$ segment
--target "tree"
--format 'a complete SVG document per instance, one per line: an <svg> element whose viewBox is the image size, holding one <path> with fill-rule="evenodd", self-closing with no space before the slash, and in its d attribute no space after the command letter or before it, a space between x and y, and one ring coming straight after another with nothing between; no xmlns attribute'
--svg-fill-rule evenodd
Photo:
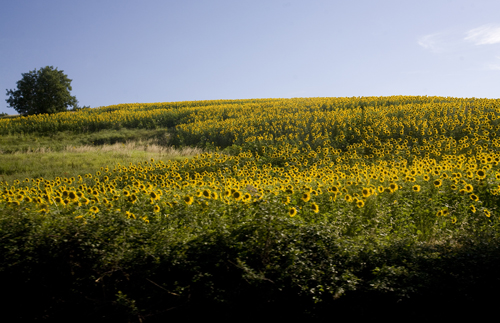
<svg viewBox="0 0 500 323"><path fill-rule="evenodd" d="M8 99L6 100L10 107L15 109L20 115L27 115L47 113L54 113L67 111L69 105L75 109L78 108L78 102L75 96L70 96L71 86L71 81L63 71L55 69L51 66L46 66L37 71L36 69L27 73L22 73L22 79L17 82L17 90L7 90Z"/></svg>

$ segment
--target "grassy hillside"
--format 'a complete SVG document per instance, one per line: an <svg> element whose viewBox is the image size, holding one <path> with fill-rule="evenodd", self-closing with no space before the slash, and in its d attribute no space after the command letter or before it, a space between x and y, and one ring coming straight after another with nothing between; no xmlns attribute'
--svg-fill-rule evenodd
<svg viewBox="0 0 500 323"><path fill-rule="evenodd" d="M489 302L484 295L500 283L494 272L498 270L500 155L500 100L396 96L392 97L227 100L145 104L126 104L52 115L0 119L0 189L1 235L5 256L1 265L3 276L20 282L12 300L19 300L46 287L56 285L47 300L27 314L19 310L18 319L55 318L63 309L93 308L81 314L88 319L102 319L106 316L138 321L191 316L200 311L230 319L240 311L258 316L270 311L277 315L287 308L290 317L329 317L333 312L351 311L359 316L372 315L381 306L416 315L437 308L433 302L466 303L472 308ZM44 278L36 277L35 272L44 272Z"/></svg>

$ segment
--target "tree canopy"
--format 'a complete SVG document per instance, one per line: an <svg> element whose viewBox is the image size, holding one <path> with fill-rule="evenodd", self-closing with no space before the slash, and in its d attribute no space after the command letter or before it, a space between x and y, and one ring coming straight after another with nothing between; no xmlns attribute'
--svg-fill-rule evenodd
<svg viewBox="0 0 500 323"><path fill-rule="evenodd" d="M36 69L27 73L22 73L22 79L17 82L17 90L7 90L8 99L6 100L10 107L15 109L20 115L27 115L47 113L50 114L65 111L71 106L76 109L78 102L75 96L71 96L70 91L72 90L71 83L72 80L61 70L54 69L53 66L46 66L37 71Z"/></svg>

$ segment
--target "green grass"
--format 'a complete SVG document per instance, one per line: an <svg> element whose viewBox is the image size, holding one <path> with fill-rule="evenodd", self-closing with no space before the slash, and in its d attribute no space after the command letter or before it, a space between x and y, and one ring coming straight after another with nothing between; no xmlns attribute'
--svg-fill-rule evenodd
<svg viewBox="0 0 500 323"><path fill-rule="evenodd" d="M27 178L37 178L41 177L51 180L59 176L74 177L88 173L93 173L102 167L111 166L117 163L124 165L140 162L153 158L157 160L182 159L204 152L200 149L187 147L177 149L170 147L157 145L155 140L142 141L138 140L124 143L106 144L99 146L82 145L78 146L66 146L63 150L53 151L49 148L39 148L33 151L4 154L0 154L0 181L6 181L10 183L17 179L21 181Z"/></svg>
<svg viewBox="0 0 500 323"><path fill-rule="evenodd" d="M77 134L70 132L60 132L45 136L33 134L21 134L0 136L0 181L10 182L27 178L36 178L41 177L51 180L59 176L72 177L94 172L102 167L114 165L118 163L125 165L144 161L153 158L158 160L181 159L191 157L204 151L199 149L187 147L176 149L169 145L169 134L168 129L147 130L143 129L122 129L120 130L105 130L93 133Z"/></svg>
<svg viewBox="0 0 500 323"><path fill-rule="evenodd" d="M145 129L122 129L120 130L103 130L98 132L79 134L68 132L58 132L50 135L24 134L17 134L0 136L0 154L8 154L16 152L22 152L39 151L42 149L53 151L61 151L67 149L67 147L75 147L84 145L97 146L107 144L124 143L130 141L145 141L164 146L168 145L169 139L168 129L147 130Z"/></svg>

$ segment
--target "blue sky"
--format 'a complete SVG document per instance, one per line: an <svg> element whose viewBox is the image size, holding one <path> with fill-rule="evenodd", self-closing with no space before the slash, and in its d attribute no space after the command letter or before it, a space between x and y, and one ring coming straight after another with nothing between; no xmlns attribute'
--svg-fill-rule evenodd
<svg viewBox="0 0 500 323"><path fill-rule="evenodd" d="M0 112L17 113L5 103L7 89L16 89L16 83L24 73L49 65L64 71L72 81L72 92L82 105L94 107L123 103L167 102L193 100L220 99L417 95L488 98L500 98L500 1L496 0L369 1L259 0L105 1L3 0L0 15L0 89L3 94L0 104Z"/></svg>

